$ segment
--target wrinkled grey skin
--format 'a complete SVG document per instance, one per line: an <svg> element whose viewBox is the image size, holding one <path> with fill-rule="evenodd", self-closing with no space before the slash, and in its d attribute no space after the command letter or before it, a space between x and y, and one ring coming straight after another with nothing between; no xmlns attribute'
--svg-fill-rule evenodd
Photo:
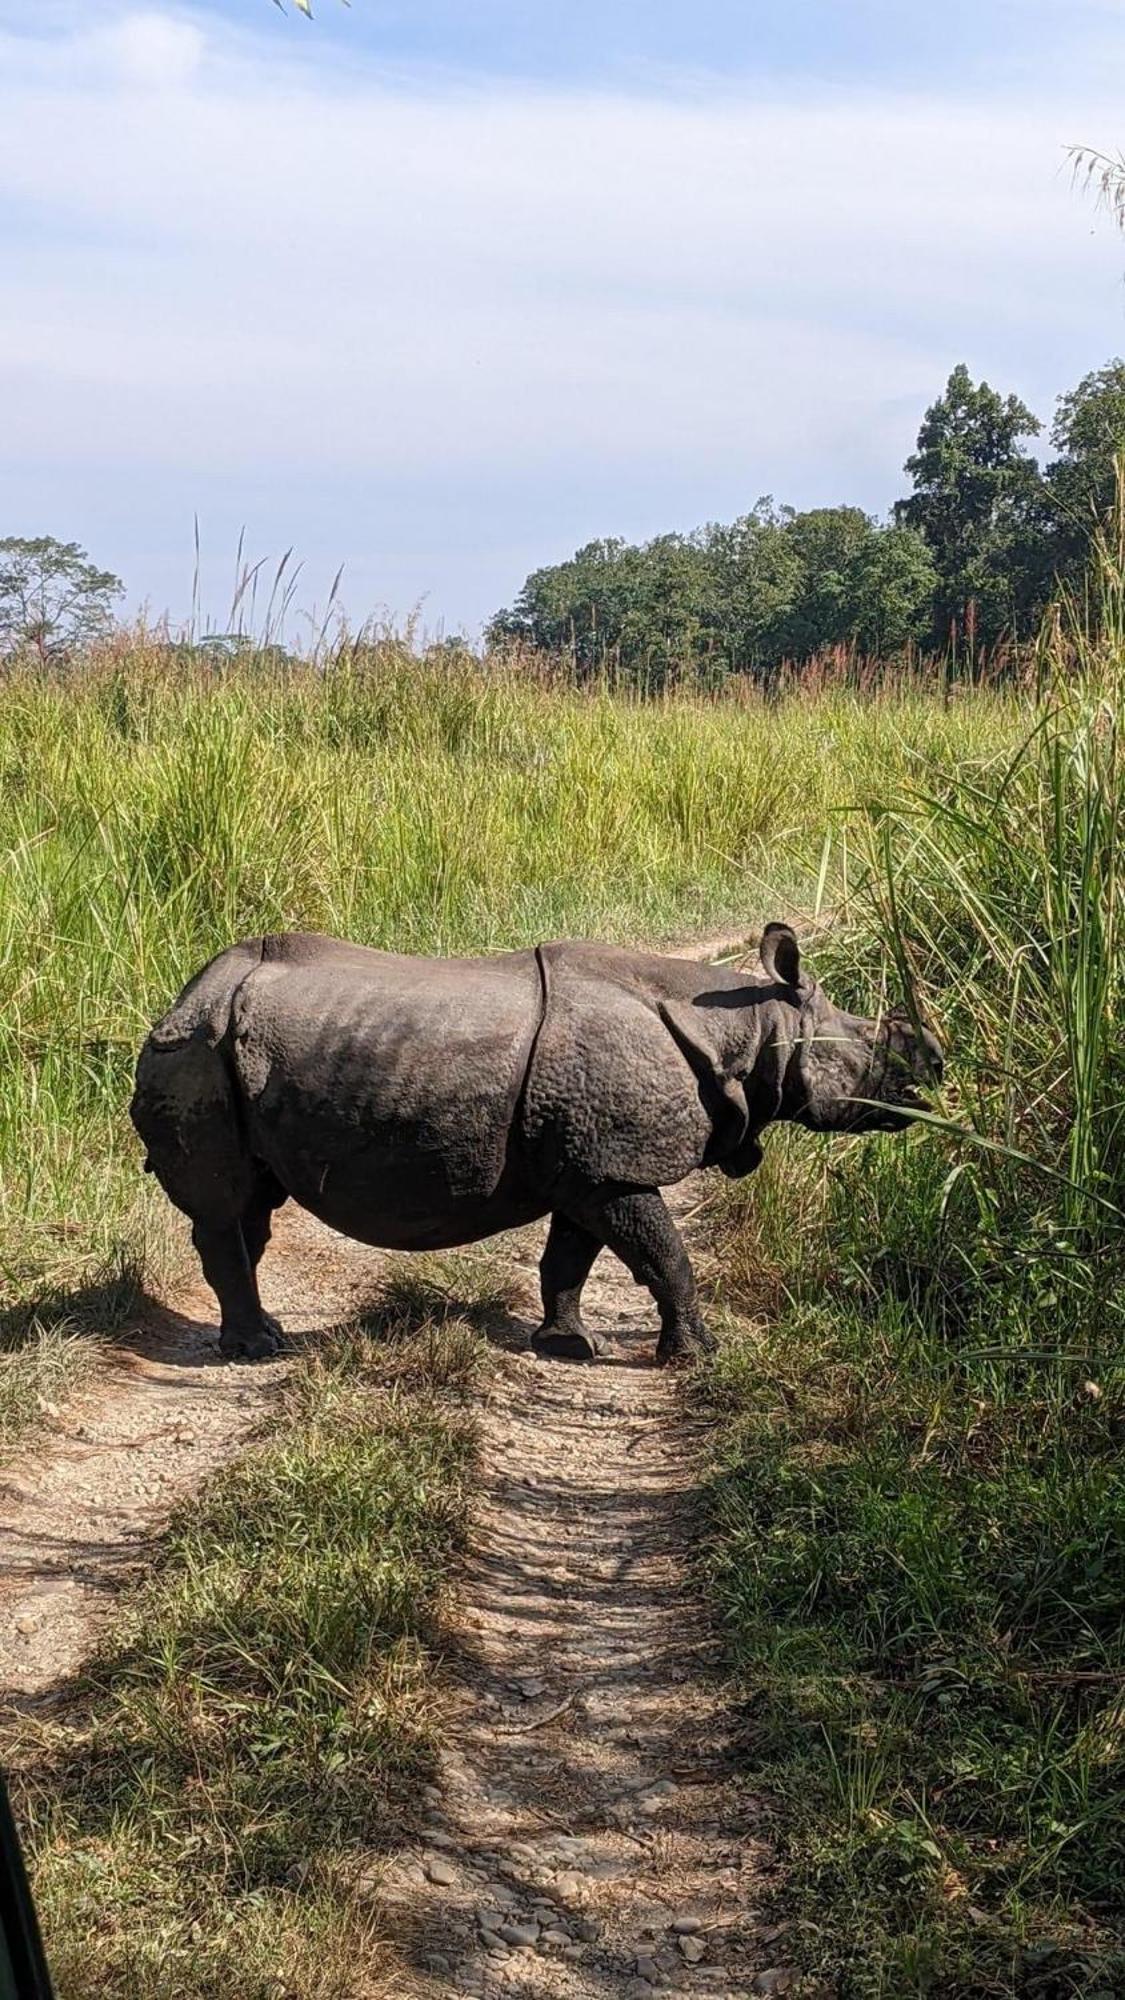
<svg viewBox="0 0 1125 2000"><path fill-rule="evenodd" d="M551 1214L541 1270L544 1321L533 1342L543 1354L585 1359L597 1352L580 1319L580 1293L600 1248L610 1246L658 1302L661 1363L709 1348L688 1255L658 1190L707 1165L740 1177L760 1164L759 1134L774 1120L845 1133L902 1126L921 1086L941 1078L939 1044L897 1016L874 1022L840 1012L802 969L795 933L772 924L762 938L760 973L570 941L485 959L402 958L308 933L254 939L223 952L191 982L145 1042L131 1112L161 1186L193 1222L193 1240L222 1310L221 1351L230 1358L257 1358L277 1348L281 1329L261 1308L256 1276L274 1210L290 1197L345 1235L391 1249L424 1250L463 1244Z"/></svg>

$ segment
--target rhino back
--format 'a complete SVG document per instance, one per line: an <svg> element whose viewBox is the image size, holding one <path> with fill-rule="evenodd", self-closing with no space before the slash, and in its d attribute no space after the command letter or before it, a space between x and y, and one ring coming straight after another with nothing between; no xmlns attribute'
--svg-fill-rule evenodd
<svg viewBox="0 0 1125 2000"><path fill-rule="evenodd" d="M373 1200L405 1218L427 1216L491 1197L505 1172L511 1125L540 1016L542 987L534 952L513 953L491 960L420 959L352 949L323 956L275 954L244 979L235 998L233 1054L254 1155L267 1161L296 1198L346 1228L353 1208L367 1214Z"/></svg>

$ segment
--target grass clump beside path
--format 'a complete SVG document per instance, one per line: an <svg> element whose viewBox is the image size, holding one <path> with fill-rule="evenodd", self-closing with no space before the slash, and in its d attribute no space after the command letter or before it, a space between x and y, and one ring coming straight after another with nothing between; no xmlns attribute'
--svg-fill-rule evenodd
<svg viewBox="0 0 1125 2000"><path fill-rule="evenodd" d="M19 1769L17 1804L29 1839L36 1895L61 2000L344 2000L362 1979L376 1989L388 1968L374 1913L374 1870L417 1813L417 1793L434 1769L435 1692L430 1648L446 1580L462 1542L474 1436L455 1394L479 1379L486 1348L459 1319L415 1321L393 1298L377 1318L380 1342L359 1327L322 1338L293 1371L286 1414L268 1440L225 1471L174 1523L156 1574L123 1614L109 1642L55 1721L12 1723L7 1754Z"/></svg>
<svg viewBox="0 0 1125 2000"><path fill-rule="evenodd" d="M165 646L129 638L62 675L8 674L0 704L0 1450L82 1352L67 1334L113 1325L114 1303L160 1266L165 1205L143 1181L127 1111L135 1052L148 1026L194 970L233 939L269 930L314 927L406 952L490 951L572 932L642 940L774 915L814 881L826 828L836 807L868 799L894 773L958 758L972 742L1010 740L1020 717L1016 698L976 692L952 703L913 684L871 699L839 689L777 703L680 695L648 703L456 659L424 662L394 643L357 652L335 667L279 666L270 654L205 668Z"/></svg>
<svg viewBox="0 0 1125 2000"><path fill-rule="evenodd" d="M710 1386L726 1416L711 1487L713 1585L747 1703L744 1755L758 1782L769 1779L789 1868L783 1900L797 1954L845 2000L1105 1999L1125 1992L1125 1062L1125 868L1119 842L1125 647L1115 646L1051 688L1015 750L980 755L919 786L892 786L868 838L868 868L821 972L842 1002L905 985L947 1038L950 1076L942 1113L966 1132L838 1142L774 1135L763 1172L713 1211L720 1267L755 1319L735 1332Z"/></svg>

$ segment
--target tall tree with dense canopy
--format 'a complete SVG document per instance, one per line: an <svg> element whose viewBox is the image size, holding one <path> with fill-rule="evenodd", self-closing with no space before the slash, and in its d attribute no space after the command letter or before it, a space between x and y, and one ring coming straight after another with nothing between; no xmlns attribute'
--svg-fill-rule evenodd
<svg viewBox="0 0 1125 2000"><path fill-rule="evenodd" d="M1042 424L1017 396L997 393L987 382L975 383L962 363L952 372L943 394L925 414L916 451L905 463L915 491L895 507L897 522L920 531L930 549L939 579L934 604L934 641L943 646L959 633L984 646L1027 629L1038 604L1042 562L1038 533L1043 494L1038 466L1021 441L1039 434Z"/></svg>
<svg viewBox="0 0 1125 2000"><path fill-rule="evenodd" d="M853 610L849 641L868 660L900 657L911 648L924 646L931 632L937 573L926 539L915 529L902 525L892 525L872 531L858 552L852 575Z"/></svg>
<svg viewBox="0 0 1125 2000"><path fill-rule="evenodd" d="M1125 361L1117 358L1085 376L1075 389L1059 398L1050 439L1059 456L1047 469L1046 482L1053 509L1052 537L1055 574L1072 589L1079 589L1088 570L1092 543L1115 507L1120 468L1125 458Z"/></svg>

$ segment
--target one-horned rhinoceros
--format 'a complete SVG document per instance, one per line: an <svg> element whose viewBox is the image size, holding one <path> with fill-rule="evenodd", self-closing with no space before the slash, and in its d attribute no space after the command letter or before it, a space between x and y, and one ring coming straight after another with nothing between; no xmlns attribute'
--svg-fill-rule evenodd
<svg viewBox="0 0 1125 2000"><path fill-rule="evenodd" d="M608 1245L655 1298L660 1314L659 1362L708 1348L689 1259L659 1190L708 1165L738 1177L756 1168L762 1128L781 1119L821 1131L889 1130L907 1122L919 1086L941 1077L937 1040L899 1015L872 1021L839 1011L803 969L794 931L775 923L763 935L758 972L575 941L479 959L428 959L393 955L309 933L261 937L230 947L197 974L146 1040L131 1112L161 1185L193 1223L193 1240L221 1308L221 1351L228 1357L260 1357L276 1349L281 1329L261 1307L256 1276L274 1210L290 1197L345 1235L392 1249L427 1250L467 1243L551 1215L541 1270L544 1321L533 1341L540 1353L578 1359L598 1352L580 1317L580 1294L599 1250Z"/></svg>

